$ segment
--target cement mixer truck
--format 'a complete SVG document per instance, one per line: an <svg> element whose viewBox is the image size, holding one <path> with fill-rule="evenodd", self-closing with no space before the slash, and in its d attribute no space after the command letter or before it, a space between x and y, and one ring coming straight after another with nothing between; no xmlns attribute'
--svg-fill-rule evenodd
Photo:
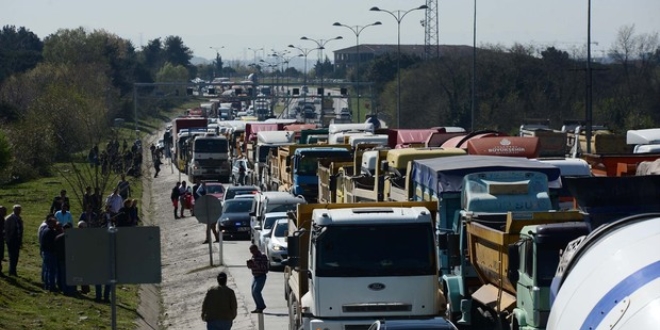
<svg viewBox="0 0 660 330"><path fill-rule="evenodd" d="M567 180L570 189L575 195L579 207L584 208L588 205L588 215L595 218L590 222L594 229L590 234L570 242L563 253L552 286L551 294L552 306L547 325L548 330L579 329L617 329L621 330L658 329L660 310L660 234L660 175L639 177L611 177L583 178Z"/></svg>

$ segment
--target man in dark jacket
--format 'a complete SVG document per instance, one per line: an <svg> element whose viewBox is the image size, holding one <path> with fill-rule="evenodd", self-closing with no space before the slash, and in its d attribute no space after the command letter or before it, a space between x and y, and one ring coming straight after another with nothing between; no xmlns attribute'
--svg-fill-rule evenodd
<svg viewBox="0 0 660 330"><path fill-rule="evenodd" d="M58 277L58 286L64 295L71 296L75 294L75 290L73 286L66 285L66 271L65 262L66 258L65 239L65 232L71 228L72 228L72 225L67 223L63 227L63 232L57 235L54 242L56 254L57 261Z"/></svg>
<svg viewBox="0 0 660 330"><path fill-rule="evenodd" d="M5 238L5 233L4 229L5 219L7 212L7 208L1 205L0 206L0 277L5 276L2 272L2 262L4 258L5 241L4 236Z"/></svg>
<svg viewBox="0 0 660 330"><path fill-rule="evenodd" d="M179 199L181 195L180 188L180 182L176 182L175 187L172 189L171 194L171 199L174 209L174 217L175 219L179 219L178 212L177 214L178 209ZM183 209L183 204L182 207Z"/></svg>
<svg viewBox="0 0 660 330"><path fill-rule="evenodd" d="M57 260L55 244L55 239L59 233L56 227L58 221L53 217L49 217L46 221L47 227L44 231L41 241L41 250L43 254L43 267L45 268L42 272L44 279L44 289L52 292L57 291L56 283L57 275Z"/></svg>
<svg viewBox="0 0 660 330"><path fill-rule="evenodd" d="M67 194L66 190L62 189L64 190L61 190L60 195L54 197L50 208L50 213L54 214L58 211L62 209L62 208L65 204L69 206L70 208L69 197L65 195Z"/></svg>
<svg viewBox="0 0 660 330"><path fill-rule="evenodd" d="M22 210L21 205L16 204L13 208L13 213L5 219L5 240L7 245L9 257L9 276L17 276L17 266L19 258L19 253L22 246L23 234L24 227L22 218L20 216Z"/></svg>
<svg viewBox="0 0 660 330"><path fill-rule="evenodd" d="M203 301L201 317L203 321L207 322L207 329L222 330L230 330L232 326L233 321L237 315L237 302L235 292L231 289L227 287L227 274L223 272L220 272L217 277L218 286L215 286L208 290Z"/></svg>

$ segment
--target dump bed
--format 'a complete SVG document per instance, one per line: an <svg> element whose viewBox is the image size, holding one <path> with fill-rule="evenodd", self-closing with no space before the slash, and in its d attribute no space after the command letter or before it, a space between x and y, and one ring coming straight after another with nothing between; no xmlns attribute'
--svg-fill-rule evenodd
<svg viewBox="0 0 660 330"><path fill-rule="evenodd" d="M602 225L626 216L643 213L660 212L660 175L650 175L646 176L614 177L570 177L564 178L564 183L571 194L576 200L578 208L589 215L587 221L592 230Z"/></svg>
<svg viewBox="0 0 660 330"><path fill-rule="evenodd" d="M467 233L469 259L482 283L504 291L515 297L516 289L507 276L509 266L508 247L519 240L521 229L526 226L577 221L583 221L583 215L577 211L567 211L563 212L522 212L516 213L510 212L493 216L481 214L468 214L465 220ZM503 298L500 303L500 311L513 307L513 302Z"/></svg>

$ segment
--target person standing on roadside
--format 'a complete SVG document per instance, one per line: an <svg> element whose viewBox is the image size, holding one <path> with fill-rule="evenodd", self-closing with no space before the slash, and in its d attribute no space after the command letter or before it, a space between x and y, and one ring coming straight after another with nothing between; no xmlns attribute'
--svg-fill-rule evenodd
<svg viewBox="0 0 660 330"><path fill-rule="evenodd" d="M213 287L208 290L203 301L201 318L207 323L207 330L230 330L233 322L237 315L237 302L235 292L231 289L227 287L227 274L223 272L220 272L217 277L218 285Z"/></svg>
<svg viewBox="0 0 660 330"><path fill-rule="evenodd" d="M20 248L22 247L23 239L23 221L20 215L22 210L21 205L17 204L13 206L13 213L5 219L5 240L7 245L9 257L9 276L17 276L17 266L19 258Z"/></svg>
<svg viewBox="0 0 660 330"><path fill-rule="evenodd" d="M5 252L4 254L5 244L5 229L4 231L5 218L7 214L7 208L1 205L0 206L0 277L4 277L4 274L2 272L2 262L4 258Z"/></svg>
<svg viewBox="0 0 660 330"><path fill-rule="evenodd" d="M180 195L180 182L176 182L175 186L176 187L172 188L171 195L170 197L174 208L174 217L175 219L179 219L178 212L178 206Z"/></svg>
<svg viewBox="0 0 660 330"><path fill-rule="evenodd" d="M44 289L53 292L57 291L56 281L58 276L57 271L57 261L55 243L55 239L59 233L56 228L57 221L54 217L50 217L46 220L47 226L42 235L40 241L41 252L43 256L42 273Z"/></svg>
<svg viewBox="0 0 660 330"><path fill-rule="evenodd" d="M72 286L66 284L66 261L66 246L65 242L66 238L65 232L71 229L73 225L68 223L62 226L62 232L57 235L54 240L54 244L57 262L57 274L58 272L57 283L59 288L62 293L67 296L71 296L75 295L75 288Z"/></svg>
<svg viewBox="0 0 660 330"><path fill-rule="evenodd" d="M252 244L249 248L249 250L252 255L251 259L247 259L247 266L251 271L253 278L251 289L252 296L257 308L250 313L262 313L266 306L263 298L262 293L267 277L269 263L266 255L262 253L256 245Z"/></svg>
<svg viewBox="0 0 660 330"><path fill-rule="evenodd" d="M118 182L117 187L119 195L122 197L122 201L126 200L129 197L131 197L131 193L130 182L127 181L123 172L121 175L121 180Z"/></svg>
<svg viewBox="0 0 660 330"><path fill-rule="evenodd" d="M73 218L70 212L67 211L69 211L69 207L68 205L64 205L61 210L56 212L54 216L61 225L65 225L67 223L73 225Z"/></svg>
<svg viewBox="0 0 660 330"><path fill-rule="evenodd" d="M103 197L98 186L94 188L94 194L93 192L91 200L92 204L92 211L98 213L96 214L100 214L104 209L103 204Z"/></svg>
<svg viewBox="0 0 660 330"><path fill-rule="evenodd" d="M56 212L62 209L63 205L70 205L69 200L69 199L66 195L67 191L63 189L60 191L60 195L54 197L50 209L50 213L54 214Z"/></svg>
<svg viewBox="0 0 660 330"><path fill-rule="evenodd" d="M113 214L113 215L119 212L123 205L123 200L121 196L119 194L119 188L114 188L113 193L106 198L105 204L110 206L110 209Z"/></svg>

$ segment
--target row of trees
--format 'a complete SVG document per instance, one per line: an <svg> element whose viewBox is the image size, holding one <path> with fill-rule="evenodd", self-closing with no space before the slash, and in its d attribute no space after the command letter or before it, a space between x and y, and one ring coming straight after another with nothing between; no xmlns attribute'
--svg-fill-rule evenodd
<svg viewBox="0 0 660 330"><path fill-rule="evenodd" d="M5 170L2 178L13 177L23 179L48 174L53 162L67 160L108 138L115 118L133 118L133 82L183 82L198 76L206 79L219 74L235 76L266 69L260 66L225 65L219 55L211 65L191 66L192 52L177 35L151 40L141 49L136 49L130 42L104 30L64 29L42 39L23 27L5 26L0 33L0 171ZM554 126L560 126L563 120L585 118L585 57L550 47L540 49L533 46L516 45L510 48L495 46L479 47L477 54L474 124L472 120L472 65L471 48L443 53L441 57L426 61L403 53L400 59L401 75L401 126L409 128L436 126L454 126L496 129L513 133L524 120L530 118L549 118ZM606 124L616 129L657 127L660 122L660 56L658 34L638 34L632 26L622 28L606 60L593 63L593 102L594 124ZM397 91L396 54L386 54L364 65L362 81L373 81L378 96L375 106L381 116L392 126L396 119ZM354 73L335 70L328 58L315 64L310 76L356 79ZM174 105L182 99L153 100L140 98L141 114L154 115L161 107ZM139 92L158 96L176 94L175 88L145 88ZM295 68L288 68L283 74L294 77L300 74Z"/></svg>
<svg viewBox="0 0 660 330"><path fill-rule="evenodd" d="M586 52L569 53L552 47L542 48L517 44L510 48L495 46L482 47L477 50L474 129L494 129L514 133L526 119L539 118L550 119L553 127L559 128L565 120L585 120L586 84ZM593 125L601 124L619 130L660 127L660 46L658 33L635 33L634 25L621 28L607 56L592 62ZM418 128L433 126L459 126L469 129L472 125L472 57L470 47L468 52L447 53L436 59L426 61L404 54L401 58L401 127ZM364 80L373 81L378 94L378 107L381 115L393 126L396 121L396 54L386 54L366 65Z"/></svg>
<svg viewBox="0 0 660 330"><path fill-rule="evenodd" d="M196 74L196 67L190 64L192 53L179 36L170 36L151 40L142 50L137 50L130 41L103 30L88 31L82 28L61 30L42 39L23 27L5 26L0 33L0 117L0 156L1 183L10 180L24 180L50 174L53 162L66 161L83 154L93 146L100 144L114 134L113 123L115 118L133 118L133 86L134 82L186 81ZM145 105L143 114L158 112L159 103ZM11 157L3 157L3 145L9 150Z"/></svg>

